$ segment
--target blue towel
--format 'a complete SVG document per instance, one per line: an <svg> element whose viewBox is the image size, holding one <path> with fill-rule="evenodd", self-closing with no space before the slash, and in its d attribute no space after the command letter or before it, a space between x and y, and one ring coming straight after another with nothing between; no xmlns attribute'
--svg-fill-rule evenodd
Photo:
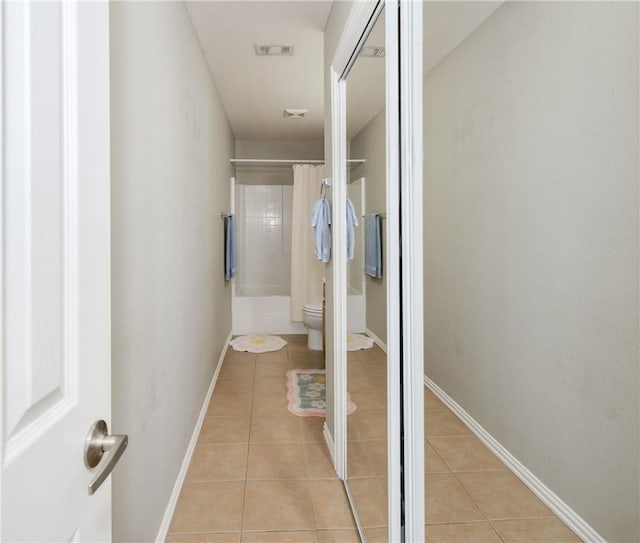
<svg viewBox="0 0 640 543"><path fill-rule="evenodd" d="M322 198L315 203L313 210L311 224L315 231L315 240L314 255L315 259L324 262L329 262L331 254L331 232L330 228L331 222L331 204L326 198Z"/></svg>
<svg viewBox="0 0 640 543"><path fill-rule="evenodd" d="M225 266L225 280L229 280L234 277L237 270L237 251L235 231L235 215L230 215L224 218L224 226L225 258L224 256Z"/></svg>
<svg viewBox="0 0 640 543"><path fill-rule="evenodd" d="M382 219L380 214L374 213L365 214L365 263L364 270L366 274L372 277L382 279Z"/></svg>
<svg viewBox="0 0 640 543"><path fill-rule="evenodd" d="M350 199L347 198L346 202L347 210L346 222L347 230L347 255L349 260L354 260L355 234L354 228L359 224L357 218L353 204Z"/></svg>

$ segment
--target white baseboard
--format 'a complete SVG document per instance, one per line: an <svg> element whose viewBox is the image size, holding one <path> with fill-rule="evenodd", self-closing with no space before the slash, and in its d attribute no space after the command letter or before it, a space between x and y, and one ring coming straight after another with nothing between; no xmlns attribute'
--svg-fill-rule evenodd
<svg viewBox="0 0 640 543"><path fill-rule="evenodd" d="M323 434L325 441L327 447L330 453L332 463L335 468L335 445L327 424L325 420L323 427Z"/></svg>
<svg viewBox="0 0 640 543"><path fill-rule="evenodd" d="M367 327L366 332L366 333L385 353L387 352L387 348L386 343L385 343L374 333L369 329Z"/></svg>
<svg viewBox="0 0 640 543"><path fill-rule="evenodd" d="M517 459L458 404L437 385L425 375L424 380L425 386L435 394L509 469L583 541L591 543L606 543L605 539L600 535L568 505Z"/></svg>
<svg viewBox="0 0 640 543"><path fill-rule="evenodd" d="M159 529L156 538L156 543L163 543L166 539L169 528L182 487L198 440L199 435L217 379L232 336L233 334L229 333L220 356L208 390L197 420L179 472L175 483Z"/></svg>

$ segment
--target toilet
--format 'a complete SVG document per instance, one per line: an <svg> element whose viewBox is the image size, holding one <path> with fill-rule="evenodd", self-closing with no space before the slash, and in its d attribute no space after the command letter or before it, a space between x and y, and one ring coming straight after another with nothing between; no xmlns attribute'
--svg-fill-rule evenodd
<svg viewBox="0 0 640 543"><path fill-rule="evenodd" d="M322 301L315 301L304 304L302 309L303 313L303 323L308 331L308 342L307 346L311 350L321 351L323 349L322 340L322 326L323 322Z"/></svg>

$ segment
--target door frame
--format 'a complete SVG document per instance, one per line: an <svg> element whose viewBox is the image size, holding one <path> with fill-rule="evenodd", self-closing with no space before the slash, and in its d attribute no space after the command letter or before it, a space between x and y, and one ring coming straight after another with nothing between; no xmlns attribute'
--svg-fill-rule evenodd
<svg viewBox="0 0 640 543"><path fill-rule="evenodd" d="M3 151L5 147L5 128L4 107L0 107L0 114L0 236L0 240L4 240L5 236L4 223L5 219L4 215L5 199L4 195L5 173L5 155ZM4 354L6 340L5 335L6 319L4 309L0 313L0 391L5 391L4 377L5 373L5 358ZM6 295L4 287L5 281L4 273L5 267L5 254L4 245L2 242L0 254L0 308L4 308ZM4 59L4 46L5 42L4 27L4 5L0 5L0 59ZM0 104L4 104L5 96L5 78L3 72L0 68ZM0 511L4 510L4 494L1 489L3 488L3 476L2 469L0 469ZM4 419L4 407L0 406L0 436L5 436ZM5 450L4 443L0 442L0 466L4 464ZM3 532L3 515L0 514L0 539Z"/></svg>
<svg viewBox="0 0 640 543"><path fill-rule="evenodd" d="M333 324L335 468L347 491L347 356L346 351L347 317L346 196L347 187L346 102L346 77L380 12L385 8L386 128L386 174L387 294L387 369L388 523L389 541L424 541L424 491L423 330L422 167L422 3L409 0L379 0L353 4L330 67L331 86L333 209ZM401 507L402 497L401 485L404 485L404 512ZM400 445L404 435L404 452ZM401 474L401 461L405 468Z"/></svg>
<svg viewBox="0 0 640 543"><path fill-rule="evenodd" d="M402 251L402 365L404 460L405 541L425 541L425 499L424 412L424 365L423 324L424 320L423 283L423 149L423 1L399 0L400 124L400 164Z"/></svg>

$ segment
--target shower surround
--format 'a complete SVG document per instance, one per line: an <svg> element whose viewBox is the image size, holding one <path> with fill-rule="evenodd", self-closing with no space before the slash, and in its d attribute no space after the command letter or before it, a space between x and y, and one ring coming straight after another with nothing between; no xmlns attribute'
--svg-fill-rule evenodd
<svg viewBox="0 0 640 543"><path fill-rule="evenodd" d="M290 304L291 253L291 222L293 199L293 185L271 185L241 184L236 182L234 203L237 225L238 255L238 273L233 285L232 329L234 334L271 333L278 334L295 333L306 334L306 329L302 323L291 321ZM349 329L353 332L364 332L364 294L356 289L350 289L348 300Z"/></svg>
<svg viewBox="0 0 640 543"><path fill-rule="evenodd" d="M234 284L233 307L233 332L237 334L260 333L304 333L306 328L300 323L291 322L289 305L291 266L291 215L293 191L293 185L251 185L235 184L235 207L238 229L238 276Z"/></svg>

